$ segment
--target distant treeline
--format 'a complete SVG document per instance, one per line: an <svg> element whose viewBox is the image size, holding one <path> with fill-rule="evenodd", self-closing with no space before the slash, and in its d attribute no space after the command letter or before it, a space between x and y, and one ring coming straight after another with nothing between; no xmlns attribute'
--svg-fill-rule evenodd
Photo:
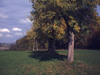
<svg viewBox="0 0 100 75"><path fill-rule="evenodd" d="M0 43L0 47L11 47L12 44L2 43Z"/></svg>
<svg viewBox="0 0 100 75"><path fill-rule="evenodd" d="M96 49L100 50L100 31L98 28L97 30L90 32L92 33L87 35L86 33L84 36L81 37L77 37L80 35L76 35L77 39L75 39L75 49ZM34 40L30 40L29 41L28 36L24 36L23 38L17 40L16 43L11 46L10 50L28 50L32 51L33 49ZM67 37L65 42L62 38L62 40L56 40L55 43L55 49L67 49L68 43ZM37 41L38 43L37 42L38 48L38 49L43 50L43 49L47 49L48 47L48 42L46 41L43 43L40 42L43 40L39 41L41 40Z"/></svg>

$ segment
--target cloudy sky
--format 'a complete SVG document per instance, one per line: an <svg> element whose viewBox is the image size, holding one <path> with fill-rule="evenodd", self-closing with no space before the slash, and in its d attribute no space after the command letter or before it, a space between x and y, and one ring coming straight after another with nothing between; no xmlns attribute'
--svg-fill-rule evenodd
<svg viewBox="0 0 100 75"><path fill-rule="evenodd" d="M27 17L28 16L30 16L30 13L32 9L32 5L30 1L29 3L29 0L0 0L0 43L13 43L18 39L24 36L25 36L27 30L30 29L31 25L31 23ZM97 10L100 14L100 8L99 5Z"/></svg>
<svg viewBox="0 0 100 75"><path fill-rule="evenodd" d="M31 23L29 19L26 17L30 16L30 13L32 9L32 5L30 1L29 3L29 0L0 0L0 43L12 43L16 41L18 39L24 36L25 36L27 30L30 29L31 25Z"/></svg>

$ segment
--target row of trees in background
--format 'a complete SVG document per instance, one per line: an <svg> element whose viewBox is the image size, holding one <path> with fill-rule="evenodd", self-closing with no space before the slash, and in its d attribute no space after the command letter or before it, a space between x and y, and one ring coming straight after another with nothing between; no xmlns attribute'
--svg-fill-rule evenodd
<svg viewBox="0 0 100 75"><path fill-rule="evenodd" d="M91 30L89 34L86 34L82 35L78 34L76 35L77 39L75 37L75 49L91 49L100 50L100 28L99 30L100 26L99 24L96 28L97 29L93 29L92 32ZM24 36L24 37L18 40L17 40L15 44L12 44L11 48L9 49L12 50L27 50L32 51L33 49L34 40L28 39L28 36ZM67 49L68 45L68 39L64 39L66 40L62 39L60 40L56 40L55 43L55 49ZM48 42L41 43L41 41L38 41L38 48L39 50L48 49Z"/></svg>

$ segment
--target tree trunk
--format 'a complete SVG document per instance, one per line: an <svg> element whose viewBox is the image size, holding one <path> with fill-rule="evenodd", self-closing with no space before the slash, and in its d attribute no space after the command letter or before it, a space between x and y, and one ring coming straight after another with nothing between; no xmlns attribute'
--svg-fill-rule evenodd
<svg viewBox="0 0 100 75"><path fill-rule="evenodd" d="M35 49L35 38L33 41L33 52Z"/></svg>
<svg viewBox="0 0 100 75"><path fill-rule="evenodd" d="M33 44L33 51L38 50L38 43L36 39L34 39Z"/></svg>
<svg viewBox="0 0 100 75"><path fill-rule="evenodd" d="M38 50L38 44L37 40L35 40L36 44L36 50Z"/></svg>
<svg viewBox="0 0 100 75"><path fill-rule="evenodd" d="M44 43L42 43L42 49L46 49Z"/></svg>
<svg viewBox="0 0 100 75"><path fill-rule="evenodd" d="M53 39L49 39L48 42L48 51L54 52L55 51L55 47L54 40Z"/></svg>
<svg viewBox="0 0 100 75"><path fill-rule="evenodd" d="M69 32L69 39L68 52L68 62L71 63L74 61L74 33L73 32Z"/></svg>

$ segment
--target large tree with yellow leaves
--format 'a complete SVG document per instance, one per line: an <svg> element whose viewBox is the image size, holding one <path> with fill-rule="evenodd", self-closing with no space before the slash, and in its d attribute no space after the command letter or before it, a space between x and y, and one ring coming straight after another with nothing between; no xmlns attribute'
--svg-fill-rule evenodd
<svg viewBox="0 0 100 75"><path fill-rule="evenodd" d="M68 60L69 62L73 62L74 60L74 35L79 32L80 32L81 29L85 26L89 27L87 26L91 25L88 23L91 23L92 19L96 17L96 10L95 10L97 3L96 5L97 1L95 0L32 0L33 6L33 11L31 13L33 17L34 23L33 21L33 26L30 32L28 33L31 33L31 38L44 40L48 40L49 45L48 48L49 51L54 51L54 45L55 39L63 39L64 37L69 37L68 54ZM68 36L67 35L68 33Z"/></svg>

